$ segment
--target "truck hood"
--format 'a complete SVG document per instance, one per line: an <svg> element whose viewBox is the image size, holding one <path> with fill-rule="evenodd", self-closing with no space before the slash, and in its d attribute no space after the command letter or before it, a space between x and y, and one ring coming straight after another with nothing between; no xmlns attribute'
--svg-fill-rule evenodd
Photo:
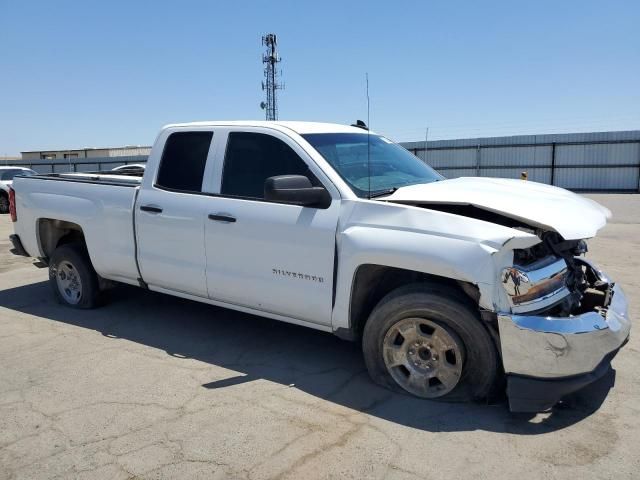
<svg viewBox="0 0 640 480"><path fill-rule="evenodd" d="M531 226L555 231L567 240L591 238L604 226L611 213L608 209L589 199L564 189L530 181L508 179L473 177L462 177L454 179L402 187L390 195L381 199L385 201L420 206L438 205L469 206L510 218Z"/></svg>

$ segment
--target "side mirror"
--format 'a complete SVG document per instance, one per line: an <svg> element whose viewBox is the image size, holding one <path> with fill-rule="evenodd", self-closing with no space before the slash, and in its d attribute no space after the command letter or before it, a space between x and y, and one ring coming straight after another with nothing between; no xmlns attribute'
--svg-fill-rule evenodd
<svg viewBox="0 0 640 480"><path fill-rule="evenodd" d="M311 206L321 208L327 208L331 201L330 196L324 187L318 186L314 187L306 176L298 175L283 175L266 178L264 186L264 196L265 200L292 204L304 206Z"/></svg>

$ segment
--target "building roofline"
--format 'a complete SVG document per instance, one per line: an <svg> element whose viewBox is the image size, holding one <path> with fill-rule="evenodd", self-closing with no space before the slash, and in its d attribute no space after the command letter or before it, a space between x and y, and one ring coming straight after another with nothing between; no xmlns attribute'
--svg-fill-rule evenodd
<svg viewBox="0 0 640 480"><path fill-rule="evenodd" d="M449 147L475 147L480 146L484 147L499 146L518 146L519 144L544 145L551 143L576 142L598 142L619 141L619 140L636 142L640 140L640 129L630 130L611 130L591 132L574 132L530 134L495 136L459 138L430 140L427 142L428 148ZM425 140L417 141L400 141L399 144L408 149L423 149Z"/></svg>

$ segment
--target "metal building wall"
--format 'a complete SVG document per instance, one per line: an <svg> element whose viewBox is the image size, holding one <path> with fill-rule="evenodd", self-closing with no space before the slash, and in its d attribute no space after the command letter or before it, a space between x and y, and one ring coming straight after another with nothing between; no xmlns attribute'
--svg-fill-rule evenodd
<svg viewBox="0 0 640 480"><path fill-rule="evenodd" d="M109 157L134 156L149 156L152 147L128 147L114 148L110 148L108 154Z"/></svg>
<svg viewBox="0 0 640 480"><path fill-rule="evenodd" d="M137 156L147 156L150 154L151 146L123 146L125 147L87 148L78 149L56 150L26 151L21 153L22 160L35 161L41 160L41 156L44 154L57 156L54 160L65 159L65 155L77 155L77 159L86 158L126 157ZM48 162L53 160L44 160Z"/></svg>
<svg viewBox="0 0 640 480"><path fill-rule="evenodd" d="M580 191L640 191L640 131L624 131L620 132L603 132L499 137L434 141L428 142L426 152L424 142L407 142L401 144L449 178L464 176L474 176L518 178L523 171L527 171L529 180L545 183Z"/></svg>

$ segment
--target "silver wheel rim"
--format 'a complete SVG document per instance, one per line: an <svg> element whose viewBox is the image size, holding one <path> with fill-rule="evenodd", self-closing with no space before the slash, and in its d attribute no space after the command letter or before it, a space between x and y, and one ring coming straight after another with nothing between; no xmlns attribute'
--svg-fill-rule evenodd
<svg viewBox="0 0 640 480"><path fill-rule="evenodd" d="M423 398L436 398L447 394L455 388L461 377L464 358L464 353L462 343L457 335L444 327L430 320L419 318L408 318L399 321L389 329L383 340L383 353L384 361L388 371L397 383L408 392Z"/></svg>
<svg viewBox="0 0 640 480"><path fill-rule="evenodd" d="M82 297L82 284L79 273L75 267L69 261L63 261L58 264L56 274L56 281L60 293L68 304L78 304Z"/></svg>

